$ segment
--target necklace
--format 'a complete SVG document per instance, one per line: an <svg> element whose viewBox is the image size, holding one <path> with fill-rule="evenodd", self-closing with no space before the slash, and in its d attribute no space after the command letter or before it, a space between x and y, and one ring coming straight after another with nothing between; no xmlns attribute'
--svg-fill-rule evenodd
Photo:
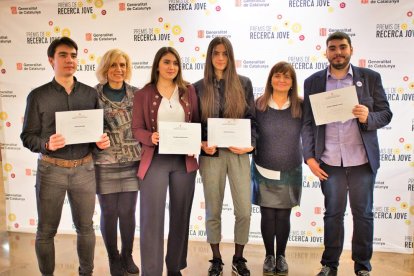
<svg viewBox="0 0 414 276"><path fill-rule="evenodd" d="M157 85L157 88L162 97L168 100L169 105L172 110L172 108L171 99L175 91L176 87L176 86L173 82L173 84L166 87L162 87L161 85ZM169 97L167 96L168 94L169 96Z"/></svg>

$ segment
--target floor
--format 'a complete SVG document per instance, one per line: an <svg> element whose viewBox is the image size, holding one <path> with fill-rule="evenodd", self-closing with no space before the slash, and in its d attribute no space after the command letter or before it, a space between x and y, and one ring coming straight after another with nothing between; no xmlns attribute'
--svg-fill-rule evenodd
<svg viewBox="0 0 414 276"><path fill-rule="evenodd" d="M34 276L39 275L34 247L35 238L34 234L10 232L5 231L6 227L4 187L0 184L0 276ZM414 275L414 255L375 252L372 259L373 270L371 275L376 276L390 275L401 276L409 276ZM287 247L286 258L289 265L289 276L316 275L320 267L319 261L322 253L322 248ZM76 250L76 235L58 235L55 240L56 250L56 276L73 276L77 275L78 264ZM188 267L181 272L185 276L207 275L211 253L207 243L193 241L189 243L188 258ZM264 259L264 249L262 245L246 245L245 254L252 276L262 275L262 263ZM100 276L109 275L109 271L105 248L101 237L97 237L95 252L95 265L94 276ZM353 266L350 251L344 251L341 258L338 276L346 276L353 275ZM231 275L231 260L234 248L232 244L221 244L224 265L224 275ZM137 238L134 245L134 259L139 265L139 239Z"/></svg>

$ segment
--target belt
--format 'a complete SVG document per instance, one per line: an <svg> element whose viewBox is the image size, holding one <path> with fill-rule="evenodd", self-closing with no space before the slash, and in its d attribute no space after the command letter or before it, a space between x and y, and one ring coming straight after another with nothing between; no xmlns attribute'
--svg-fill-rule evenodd
<svg viewBox="0 0 414 276"><path fill-rule="evenodd" d="M72 168L77 167L90 162L92 161L92 154L88 154L88 155L81 159L69 160L57 158L54 158L47 155L40 154L39 159L57 166L67 168Z"/></svg>

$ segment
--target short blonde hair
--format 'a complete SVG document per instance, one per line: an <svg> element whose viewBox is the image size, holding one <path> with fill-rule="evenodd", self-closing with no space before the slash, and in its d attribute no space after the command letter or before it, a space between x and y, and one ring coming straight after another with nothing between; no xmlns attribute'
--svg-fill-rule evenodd
<svg viewBox="0 0 414 276"><path fill-rule="evenodd" d="M130 57L126 53L119 49L112 49L107 51L101 59L96 72L97 80L98 78L99 83L104 84L108 82L107 75L108 71L111 66L119 57L123 57L126 61L126 73L125 80L128 81L131 79L132 73L132 67Z"/></svg>

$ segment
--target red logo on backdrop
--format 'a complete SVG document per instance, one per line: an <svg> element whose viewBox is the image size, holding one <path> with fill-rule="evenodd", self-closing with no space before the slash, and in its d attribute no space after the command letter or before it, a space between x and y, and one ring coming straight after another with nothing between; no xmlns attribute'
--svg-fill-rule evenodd
<svg viewBox="0 0 414 276"><path fill-rule="evenodd" d="M200 209L205 209L205 202L200 202Z"/></svg>
<svg viewBox="0 0 414 276"><path fill-rule="evenodd" d="M321 207L315 207L314 209L314 213L317 214L321 214Z"/></svg>
<svg viewBox="0 0 414 276"><path fill-rule="evenodd" d="M30 176L31 174L31 169L25 169L25 174L26 176Z"/></svg>
<svg viewBox="0 0 414 276"><path fill-rule="evenodd" d="M23 66L22 63L17 63L16 66L17 70L23 70Z"/></svg>
<svg viewBox="0 0 414 276"><path fill-rule="evenodd" d="M326 36L327 34L327 29L325 28L320 28L319 31L319 35L322 36Z"/></svg>
<svg viewBox="0 0 414 276"><path fill-rule="evenodd" d="M240 68L242 63L242 61L240 60L236 60L235 62L236 68Z"/></svg>
<svg viewBox="0 0 414 276"><path fill-rule="evenodd" d="M358 61L359 67L366 67L366 59L359 59L359 63Z"/></svg>
<svg viewBox="0 0 414 276"><path fill-rule="evenodd" d="M30 225L34 226L36 222L35 219L30 219L29 222Z"/></svg>
<svg viewBox="0 0 414 276"><path fill-rule="evenodd" d="M241 5L241 0L235 0L235 5L236 7L240 7Z"/></svg>
<svg viewBox="0 0 414 276"><path fill-rule="evenodd" d="M368 4L369 2L369 0L361 0L361 3L364 4Z"/></svg>
<svg viewBox="0 0 414 276"><path fill-rule="evenodd" d="M85 40L87 41L91 41L92 39L92 33L86 33L85 36Z"/></svg>
<svg viewBox="0 0 414 276"><path fill-rule="evenodd" d="M13 14L17 14L17 7L10 7L12 15Z"/></svg>
<svg viewBox="0 0 414 276"><path fill-rule="evenodd" d="M198 38L204 38L204 30L198 30L197 35Z"/></svg>
<svg viewBox="0 0 414 276"><path fill-rule="evenodd" d="M125 11L125 3L119 3L119 11Z"/></svg>

